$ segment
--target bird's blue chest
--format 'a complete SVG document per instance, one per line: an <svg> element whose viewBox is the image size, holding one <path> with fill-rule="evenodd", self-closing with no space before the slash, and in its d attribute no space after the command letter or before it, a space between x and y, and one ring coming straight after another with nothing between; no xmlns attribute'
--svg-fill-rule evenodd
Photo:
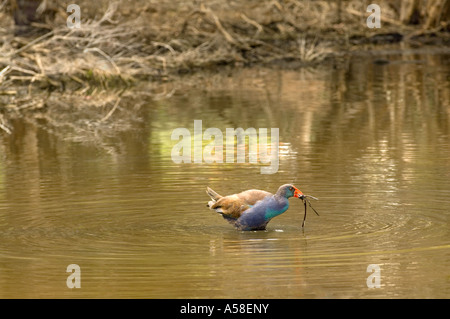
<svg viewBox="0 0 450 319"><path fill-rule="evenodd" d="M286 201L287 202L281 205L275 205L267 207L267 208L264 215L265 220L269 220L285 212L289 207L289 203Z"/></svg>
<svg viewBox="0 0 450 319"><path fill-rule="evenodd" d="M273 198L269 199L266 199L258 203L254 206L245 212L236 222L237 227L245 230L258 229L264 229L266 224L273 218L283 213L288 209L289 205L289 201L283 199L279 200Z"/></svg>

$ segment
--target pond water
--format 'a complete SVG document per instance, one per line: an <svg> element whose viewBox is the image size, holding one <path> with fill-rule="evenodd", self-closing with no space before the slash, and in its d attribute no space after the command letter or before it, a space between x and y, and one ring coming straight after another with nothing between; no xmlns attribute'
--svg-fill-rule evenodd
<svg viewBox="0 0 450 319"><path fill-rule="evenodd" d="M253 68L198 75L199 84L182 86L166 83L166 95L159 99L137 92L133 99L141 102L132 127L107 137L101 143L85 142L64 134L64 128L48 130L44 119L33 122L21 117L10 122L12 134L0 133L0 298L361 298L449 298L450 293L450 53L394 51L382 52L376 56L356 54L346 62L335 66L300 70ZM171 150L178 141L170 139L174 128L186 128L194 134L194 120L202 120L203 130L214 127L225 133L227 128L269 128L279 128L279 167L275 174L261 174L262 163L219 163L173 163ZM309 212L305 228L301 228L304 209L301 201L291 197L288 211L272 220L265 231L240 232L207 207L206 185L225 195L253 188L274 192L284 183L293 183L305 193L320 198L312 203L321 216ZM80 266L80 288L69 289L66 283L71 263ZM108 121L112 123L134 107L125 97Z"/></svg>

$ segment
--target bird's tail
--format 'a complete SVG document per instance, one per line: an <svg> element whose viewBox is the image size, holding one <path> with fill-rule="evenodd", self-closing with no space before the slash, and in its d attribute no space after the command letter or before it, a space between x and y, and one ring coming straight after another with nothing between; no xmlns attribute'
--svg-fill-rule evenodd
<svg viewBox="0 0 450 319"><path fill-rule="evenodd" d="M218 199L222 198L222 196L218 194L218 193L211 189L212 188L207 187L206 192L211 198L214 201L220 200Z"/></svg>
<svg viewBox="0 0 450 319"><path fill-rule="evenodd" d="M207 207L211 208L218 200L222 198L222 196L218 194L218 193L211 189L212 188L207 187L206 192L209 195L211 199L212 200L208 202ZM221 208L219 207L220 208L216 209L217 212L221 212Z"/></svg>

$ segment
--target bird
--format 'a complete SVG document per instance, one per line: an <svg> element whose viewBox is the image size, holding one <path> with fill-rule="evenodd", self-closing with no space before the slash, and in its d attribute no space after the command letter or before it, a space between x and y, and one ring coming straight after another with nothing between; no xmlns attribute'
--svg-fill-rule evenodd
<svg viewBox="0 0 450 319"><path fill-rule="evenodd" d="M285 212L289 207L289 203L288 198L293 197L304 199L303 193L292 184L285 184L279 187L275 194L266 191L254 189L244 191L239 193L226 196L222 196L207 186L206 192L211 199L206 206L223 216L222 217L239 230L247 231L258 230L265 230L267 225L271 219Z"/></svg>

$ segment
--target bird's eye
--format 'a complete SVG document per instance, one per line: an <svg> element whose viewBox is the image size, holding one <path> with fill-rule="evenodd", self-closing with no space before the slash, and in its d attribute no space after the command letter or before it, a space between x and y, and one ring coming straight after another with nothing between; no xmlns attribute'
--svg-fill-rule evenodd
<svg viewBox="0 0 450 319"><path fill-rule="evenodd" d="M293 187L290 187L291 192L293 189Z"/></svg>

